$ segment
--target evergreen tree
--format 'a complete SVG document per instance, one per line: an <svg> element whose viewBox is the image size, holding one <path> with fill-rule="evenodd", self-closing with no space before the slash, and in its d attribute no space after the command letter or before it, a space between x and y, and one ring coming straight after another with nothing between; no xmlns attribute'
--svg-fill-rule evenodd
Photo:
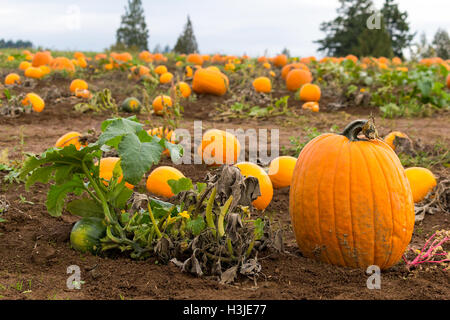
<svg viewBox="0 0 450 320"><path fill-rule="evenodd" d="M320 44L319 51L325 51L328 55L339 56L344 56L351 54L362 56L366 55L391 57L395 55L403 58L403 49L407 48L410 44L415 35L409 32L409 25L407 21L407 13L399 10L398 5L394 3L394 0L386 0L380 12L378 17L374 19L377 15L372 0L339 0L340 6L337 11L338 15L334 20L322 23L319 29L327 34L325 38L314 42ZM369 28L369 21L375 21L373 28Z"/></svg>
<svg viewBox="0 0 450 320"><path fill-rule="evenodd" d="M408 15L406 11L402 12L399 10L398 5L394 3L394 0L386 0L381 10L385 25L388 32L390 36L392 47L394 55L403 58L403 49L407 48L411 43L416 33L409 33L409 24L407 20Z"/></svg>
<svg viewBox="0 0 450 320"><path fill-rule="evenodd" d="M143 9L141 0L128 0L128 5L125 9L125 14L121 18L121 24L119 28L116 33L117 46L123 45L127 47L135 47L141 50L148 50L148 44L149 32L145 20L144 10Z"/></svg>
<svg viewBox="0 0 450 320"><path fill-rule="evenodd" d="M436 55L437 56L445 60L450 59L450 40L449 35L446 30L442 29L439 28L436 33L432 42L433 47Z"/></svg>
<svg viewBox="0 0 450 320"><path fill-rule="evenodd" d="M380 29L369 29L367 28L359 35L357 43L351 50L353 54L361 57L364 56L371 56L378 57L382 56L390 58L393 57L393 52L390 37L382 21Z"/></svg>
<svg viewBox="0 0 450 320"><path fill-rule="evenodd" d="M189 16L188 15L186 25L185 25L183 33L180 35L177 41L173 50L178 53L182 53L187 54L198 52L198 47L196 39L194 33L191 21Z"/></svg>
<svg viewBox="0 0 450 320"><path fill-rule="evenodd" d="M337 10L338 16L332 21L322 23L320 26L320 30L326 33L325 39L314 41L321 46L317 49L320 51L325 51L327 55L336 56L345 56L349 54L352 54L359 37L367 28L367 21L374 11L373 8L373 4L371 0L339 0L340 6Z"/></svg>

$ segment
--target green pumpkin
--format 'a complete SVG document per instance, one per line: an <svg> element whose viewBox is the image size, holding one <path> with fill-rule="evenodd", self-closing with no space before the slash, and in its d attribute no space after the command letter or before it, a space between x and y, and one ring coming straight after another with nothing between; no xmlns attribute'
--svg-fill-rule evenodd
<svg viewBox="0 0 450 320"><path fill-rule="evenodd" d="M70 236L70 241L72 248L78 251L82 252L86 252L97 253L101 248L100 239L106 236L106 226L102 219L98 218L90 217L86 217L77 222L73 227Z"/></svg>
<svg viewBox="0 0 450 320"><path fill-rule="evenodd" d="M126 112L139 112L141 107L141 103L140 102L137 98L131 97L124 100L121 106L121 109Z"/></svg>

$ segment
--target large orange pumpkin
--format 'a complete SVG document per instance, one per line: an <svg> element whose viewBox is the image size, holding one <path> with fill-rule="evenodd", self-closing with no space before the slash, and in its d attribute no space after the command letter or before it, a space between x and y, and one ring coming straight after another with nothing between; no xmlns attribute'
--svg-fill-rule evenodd
<svg viewBox="0 0 450 320"><path fill-rule="evenodd" d="M227 91L228 83L228 78L222 73L213 69L207 69L199 68L194 74L192 85L193 90L198 93L206 93L220 96L224 95Z"/></svg>
<svg viewBox="0 0 450 320"><path fill-rule="evenodd" d="M366 268L371 265L376 265L383 269L389 268L398 262L410 242L414 226L414 207L411 189L404 170L395 152L383 141L374 139L370 134L371 127L367 120L356 120L347 126L342 134L323 134L309 142L300 153L295 168L290 190L290 211L291 221L298 245L303 255L336 265L358 268ZM357 135L362 132L370 138L358 138Z"/></svg>
<svg viewBox="0 0 450 320"><path fill-rule="evenodd" d="M295 91L302 87L304 84L309 83L312 81L312 75L310 71L301 69L293 69L287 74L286 79L286 85L288 90L291 91Z"/></svg>

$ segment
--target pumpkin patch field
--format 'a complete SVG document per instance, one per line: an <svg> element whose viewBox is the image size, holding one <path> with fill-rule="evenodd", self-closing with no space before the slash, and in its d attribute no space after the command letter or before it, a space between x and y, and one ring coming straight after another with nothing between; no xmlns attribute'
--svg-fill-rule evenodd
<svg viewBox="0 0 450 320"><path fill-rule="evenodd" d="M282 54L271 56L176 54L144 51L68 52L7 49L0 51L0 299L68 299L72 300L131 299L446 299L450 298L450 94L449 81L450 61L437 58L410 61L380 57L292 57ZM72 270L79 270L80 279L69 282ZM379 275L379 282L373 282L371 276Z"/></svg>

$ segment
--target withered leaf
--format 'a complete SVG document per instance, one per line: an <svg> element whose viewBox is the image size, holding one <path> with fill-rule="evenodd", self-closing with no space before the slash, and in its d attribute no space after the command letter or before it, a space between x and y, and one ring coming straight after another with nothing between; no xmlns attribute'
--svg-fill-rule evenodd
<svg viewBox="0 0 450 320"><path fill-rule="evenodd" d="M222 273L221 277L220 284L229 284L233 283L237 275L238 265L234 265L236 266L231 267L224 272Z"/></svg>

